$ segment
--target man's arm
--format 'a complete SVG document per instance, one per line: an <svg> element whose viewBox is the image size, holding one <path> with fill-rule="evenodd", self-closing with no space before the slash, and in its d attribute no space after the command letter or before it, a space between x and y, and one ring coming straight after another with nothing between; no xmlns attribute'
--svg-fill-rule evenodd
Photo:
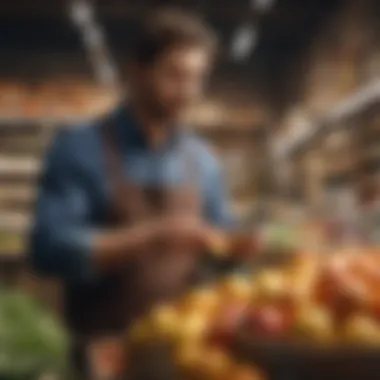
<svg viewBox="0 0 380 380"><path fill-rule="evenodd" d="M136 226L131 228L108 231L95 231L92 226L89 217L90 208L88 195L73 160L73 150L70 143L70 131L62 131L57 136L46 158L45 168L41 178L39 192L35 214L35 219L30 241L30 261L35 270L43 274L73 280L89 278L95 272L101 272L115 268L126 259L128 252L132 252L146 242L149 229L145 226Z"/></svg>
<svg viewBox="0 0 380 380"><path fill-rule="evenodd" d="M45 168L41 180L35 215L35 222L31 233L29 258L32 266L39 273L68 280L80 280L92 278L94 274L116 270L133 255L147 244L158 239L170 239L174 237L192 241L201 244L205 233L203 226L196 221L179 218L164 220L154 220L131 226L108 230L98 230L91 224L90 215L90 203L88 191L83 183L83 175L78 170L78 165L74 159L78 143L73 148L71 131L62 131L55 140L46 158Z"/></svg>

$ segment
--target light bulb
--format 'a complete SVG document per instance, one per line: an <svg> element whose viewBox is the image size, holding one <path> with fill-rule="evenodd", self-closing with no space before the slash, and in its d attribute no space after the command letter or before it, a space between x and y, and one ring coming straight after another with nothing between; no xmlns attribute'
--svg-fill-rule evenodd
<svg viewBox="0 0 380 380"><path fill-rule="evenodd" d="M93 14L93 11L91 6L90 6L88 2L79 1L75 1L72 5L70 10L73 21L78 25L82 25L91 22Z"/></svg>
<svg viewBox="0 0 380 380"><path fill-rule="evenodd" d="M248 58L248 57L254 49L257 43L258 39L258 33L254 25L247 25L238 30L233 40L231 51L233 58L237 60L242 60Z"/></svg>

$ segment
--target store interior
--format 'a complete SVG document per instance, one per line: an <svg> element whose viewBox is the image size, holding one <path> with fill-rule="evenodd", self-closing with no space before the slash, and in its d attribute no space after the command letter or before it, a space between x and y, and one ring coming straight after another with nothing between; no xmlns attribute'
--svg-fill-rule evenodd
<svg viewBox="0 0 380 380"><path fill-rule="evenodd" d="M113 109L129 89L125 79L129 44L137 19L152 8L170 5L198 12L215 29L220 39L221 50L204 98L189 112L188 123L209 145L221 161L231 197L231 208L245 229L253 232L260 231L274 238L274 246L284 247L293 252L326 252L357 249L370 252L367 260L377 260L373 253L380 240L379 218L380 152L380 3L375 0L178 0L169 1L83 0L16 0L0 2L0 215L0 378L25 380L42 373L66 379L67 367L66 352L69 339L60 321L61 297L59 284L38 278L31 273L26 260L28 235L31 226L39 176L45 151L57 129L101 116ZM249 273L248 283L233 279L214 286L213 293L202 293L194 304L204 310L203 299L208 306L217 292L225 298L252 300L253 287L261 297L281 276L268 269L255 277ZM215 373L224 371L224 356L215 350L213 373L194 378L202 380L234 380L283 379L256 365L252 348L246 343L244 369L219 377ZM301 260L291 264L305 277L319 265ZM195 354L183 351L181 359L188 366ZM380 347L380 322L379 327L373 328L374 343ZM137 340L146 332L153 339L160 329L141 332L141 325ZM219 332L219 338L223 335L223 348L232 340ZM235 314L232 306L225 309L224 315ZM188 331L196 331L190 321ZM320 374L315 380L330 378ZM235 317L225 317L231 324ZM269 348L255 347L263 352ZM313 320L309 313L305 320Z"/></svg>

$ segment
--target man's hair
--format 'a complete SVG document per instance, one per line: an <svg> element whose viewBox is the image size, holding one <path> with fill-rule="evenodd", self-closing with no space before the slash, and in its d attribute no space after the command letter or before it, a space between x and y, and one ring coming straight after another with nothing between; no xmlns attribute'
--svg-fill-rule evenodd
<svg viewBox="0 0 380 380"><path fill-rule="evenodd" d="M136 36L131 53L131 59L136 62L142 64L149 64L153 63L164 53L174 48L181 47L201 47L210 52L211 56L215 53L217 45L217 38L213 32L201 19L194 15L181 10L169 9L154 11L143 19L139 24Z"/></svg>

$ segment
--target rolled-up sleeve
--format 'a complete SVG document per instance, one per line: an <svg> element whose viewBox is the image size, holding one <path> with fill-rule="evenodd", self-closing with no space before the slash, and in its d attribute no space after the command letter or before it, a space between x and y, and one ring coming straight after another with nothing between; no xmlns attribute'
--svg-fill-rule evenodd
<svg viewBox="0 0 380 380"><path fill-rule="evenodd" d="M70 131L61 131L57 135L45 159L45 163L39 184L39 189L29 247L29 259L32 267L38 274L57 277L66 281L76 281L91 278L91 258L93 230L88 226L89 200L81 180L70 143Z"/></svg>

